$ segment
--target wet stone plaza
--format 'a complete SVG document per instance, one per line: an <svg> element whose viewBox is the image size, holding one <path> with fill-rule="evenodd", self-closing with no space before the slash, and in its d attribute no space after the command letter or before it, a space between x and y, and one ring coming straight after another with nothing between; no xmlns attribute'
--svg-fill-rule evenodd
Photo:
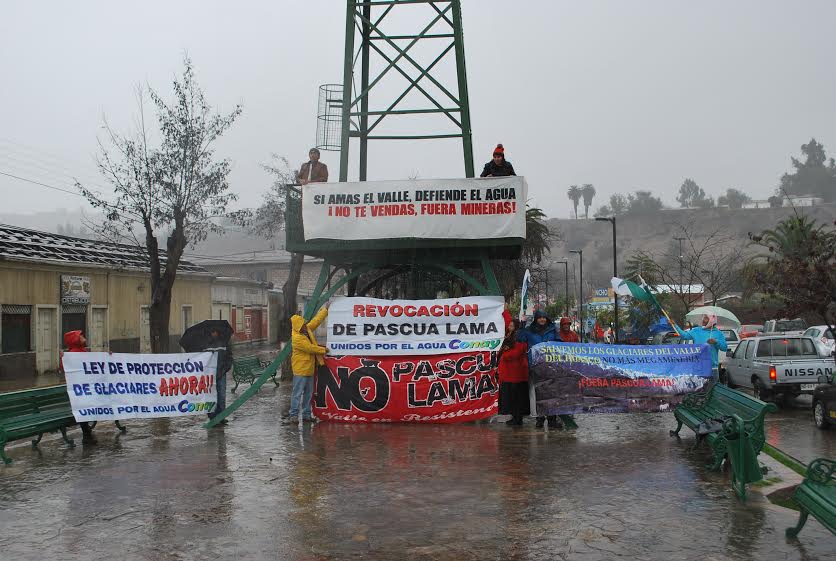
<svg viewBox="0 0 836 561"><path fill-rule="evenodd" d="M111 423L99 423L97 445L66 448L59 438L46 437L36 452L25 442L9 449L15 463L0 470L0 558L12 560L212 559L343 560L604 560L615 559L682 560L823 560L836 558L836 539L812 518L796 541L787 541L783 530L795 523L798 513L772 504L757 487L751 488L745 504L736 500L726 474L706 471L707 452L689 450L694 438L688 433L680 442L667 433L675 425L671 414L578 416L580 429L574 432L536 430L530 419L519 429L496 423L445 425L279 425L279 412L287 407L287 384L277 389L266 386L225 426L206 432L200 418L127 422L129 432L120 436Z"/></svg>

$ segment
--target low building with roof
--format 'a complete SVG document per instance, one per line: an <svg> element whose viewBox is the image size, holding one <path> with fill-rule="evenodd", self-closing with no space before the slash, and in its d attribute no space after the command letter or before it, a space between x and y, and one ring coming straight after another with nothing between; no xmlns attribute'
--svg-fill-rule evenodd
<svg viewBox="0 0 836 561"><path fill-rule="evenodd" d="M90 351L133 352L151 352L149 309L151 294L148 260L144 248L71 237L0 224L0 392L8 388L3 381L48 375L57 371L64 333L76 329L85 330ZM170 335L173 349L178 349L176 341L187 327L212 316L212 285L215 274L188 260L181 259L171 301ZM166 253L160 251L161 261L165 263ZM32 386L41 383L36 378Z"/></svg>

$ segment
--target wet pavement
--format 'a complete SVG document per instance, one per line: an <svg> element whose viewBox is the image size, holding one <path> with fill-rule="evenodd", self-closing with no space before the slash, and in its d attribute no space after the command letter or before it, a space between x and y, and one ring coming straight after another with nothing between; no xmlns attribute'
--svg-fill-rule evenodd
<svg viewBox="0 0 836 561"><path fill-rule="evenodd" d="M670 438L667 431L675 425L670 414L578 416L580 429L574 433L537 431L531 423L516 429L497 423L449 425L278 425L278 411L287 407L286 383L278 389L266 386L223 427L207 432L200 418L127 422L129 433L119 436L111 423L99 423L97 445L67 449L58 439L45 437L38 452L23 444L9 450L16 463L0 470L0 551L3 559L52 559L71 560L124 559L175 560L207 559L352 560L527 560L692 559L711 560L834 559L836 538L811 518L797 542L785 540L784 529L796 522L797 513L771 504L754 488L743 505L731 493L727 474L706 472L707 452L689 450L693 437ZM783 424L775 422L777 433L784 439Z"/></svg>
<svg viewBox="0 0 836 561"><path fill-rule="evenodd" d="M822 430L815 427L811 410L812 402L810 395L803 395L793 400L787 405L779 405L779 412L767 414L765 421L765 435L769 443L805 464L819 457L836 458L836 429Z"/></svg>

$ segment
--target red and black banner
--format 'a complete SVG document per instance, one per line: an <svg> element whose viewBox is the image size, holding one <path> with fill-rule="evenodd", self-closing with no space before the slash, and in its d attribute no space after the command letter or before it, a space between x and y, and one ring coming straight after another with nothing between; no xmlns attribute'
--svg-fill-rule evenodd
<svg viewBox="0 0 836 561"><path fill-rule="evenodd" d="M359 357L355 356L325 356L326 366L317 369L313 408L314 414L323 421L350 422L375 422L379 423L396 422L453 423L483 419L496 414L498 393L496 353L490 352L467 353L426 356Z"/></svg>

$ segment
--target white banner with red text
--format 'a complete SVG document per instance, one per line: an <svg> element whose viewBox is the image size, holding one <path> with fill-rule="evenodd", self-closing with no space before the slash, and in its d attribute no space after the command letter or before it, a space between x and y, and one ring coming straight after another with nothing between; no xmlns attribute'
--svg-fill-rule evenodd
<svg viewBox="0 0 836 561"><path fill-rule="evenodd" d="M361 240L396 238L484 239L499 238L525 238L525 213L527 186L524 177L511 176L505 177L476 179L472 178L358 182L354 183L312 183L302 187L304 234L306 240L322 239Z"/></svg>
<svg viewBox="0 0 836 561"><path fill-rule="evenodd" d="M504 323L502 317L505 302L501 296L477 296L454 299L418 300L389 300L361 297L340 297L335 299L329 308L327 346L329 353L336 355L413 355L459 353L469 351L498 351L504 336Z"/></svg>
<svg viewBox="0 0 836 561"><path fill-rule="evenodd" d="M75 419L80 421L115 420L133 418L173 417L208 413L214 409L217 401L216 371L217 367L217 353L210 352L167 354L138 354L91 352L66 352L63 356L67 390Z"/></svg>

